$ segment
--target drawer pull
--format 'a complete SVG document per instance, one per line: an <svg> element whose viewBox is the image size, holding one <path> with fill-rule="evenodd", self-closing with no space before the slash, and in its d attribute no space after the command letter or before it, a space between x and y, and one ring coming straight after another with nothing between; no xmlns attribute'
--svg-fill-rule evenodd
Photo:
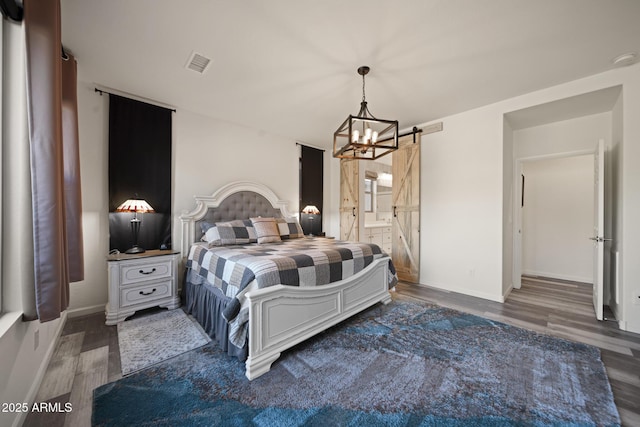
<svg viewBox="0 0 640 427"><path fill-rule="evenodd" d="M152 268L152 270L148 271L145 272L145 271L141 269L140 271L139 269L139 273L142 274L146 275L154 273L156 270L156 268Z"/></svg>
<svg viewBox="0 0 640 427"><path fill-rule="evenodd" d="M146 293L142 291L139 292L139 294L145 296L153 294L156 290L156 288L153 288L151 291Z"/></svg>

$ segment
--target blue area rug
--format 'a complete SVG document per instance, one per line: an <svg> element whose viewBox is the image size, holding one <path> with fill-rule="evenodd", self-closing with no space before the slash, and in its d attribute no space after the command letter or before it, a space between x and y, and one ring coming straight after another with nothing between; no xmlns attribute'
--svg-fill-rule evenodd
<svg viewBox="0 0 640 427"><path fill-rule="evenodd" d="M617 426L620 422L608 379L597 348L551 337L452 310L411 302L395 301L386 306L376 306L283 354L268 373L250 382L244 375L244 364L227 356L211 344L115 382L97 388L94 392L93 425L98 426L250 426L520 426L524 425Z"/></svg>

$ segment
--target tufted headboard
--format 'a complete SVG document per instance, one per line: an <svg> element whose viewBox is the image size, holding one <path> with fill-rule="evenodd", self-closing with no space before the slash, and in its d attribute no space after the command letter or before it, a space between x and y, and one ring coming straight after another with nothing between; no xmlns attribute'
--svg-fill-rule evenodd
<svg viewBox="0 0 640 427"><path fill-rule="evenodd" d="M274 192L262 184L246 181L241 181L228 184L219 189L211 196L195 196L196 206L192 211L183 213L180 217L182 229L181 256L186 259L191 244L199 240L201 236L200 223L205 222L211 223L239 219L247 219L253 217L282 217L287 218L292 216L287 209L288 202L279 199Z"/></svg>

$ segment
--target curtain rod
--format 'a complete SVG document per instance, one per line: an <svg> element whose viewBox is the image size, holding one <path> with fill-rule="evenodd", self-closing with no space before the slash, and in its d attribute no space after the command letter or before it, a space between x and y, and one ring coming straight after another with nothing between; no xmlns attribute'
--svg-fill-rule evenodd
<svg viewBox="0 0 640 427"><path fill-rule="evenodd" d="M412 130L399 135L398 134L398 139L409 135L414 135L414 144L415 142L415 134L420 133L424 132L423 131L422 129L418 129L417 127L413 127L413 129ZM378 140L378 142L382 142L391 140L393 139L391 136L390 138L386 138L382 140Z"/></svg>
<svg viewBox="0 0 640 427"><path fill-rule="evenodd" d="M94 91L99 93L101 96L105 93L112 95L118 96L125 97L138 101L147 103L156 106L167 109L173 112L177 112L175 108L170 108L159 103L141 97L137 97L134 95L125 94L121 93L114 93L95 87Z"/></svg>

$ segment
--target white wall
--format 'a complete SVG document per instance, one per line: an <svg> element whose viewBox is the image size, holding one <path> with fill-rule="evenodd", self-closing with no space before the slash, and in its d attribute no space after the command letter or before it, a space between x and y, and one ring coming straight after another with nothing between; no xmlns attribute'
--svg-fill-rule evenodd
<svg viewBox="0 0 640 427"><path fill-rule="evenodd" d="M77 315L93 312L103 311L107 300L107 271L106 258L109 247L108 200L108 97L99 95L94 89L94 84L78 81L78 109L82 198L83 212L82 216L85 271L84 281L70 284L70 311ZM81 71L81 64L77 66Z"/></svg>
<svg viewBox="0 0 640 427"><path fill-rule="evenodd" d="M581 152L588 151L594 152L599 139L604 139L605 147L609 148L611 139L611 111L598 114L590 115L514 131L513 139L514 143L514 158L519 159L556 154Z"/></svg>
<svg viewBox="0 0 640 427"><path fill-rule="evenodd" d="M589 283L593 282L593 246L588 237L592 235L594 214L593 203L594 155L589 155L556 158L527 162L523 163L523 172L526 180L522 224L523 237L522 242L522 270L524 274L543 276Z"/></svg>
<svg viewBox="0 0 640 427"><path fill-rule="evenodd" d="M182 212L192 210L195 206L194 195L210 195L221 186L230 182L244 180L259 182L269 187L283 200L289 201L289 210L293 213L298 212L299 186L299 176L298 167L299 149L293 140L267 134L261 131L210 118L184 110L179 110L174 114L173 189L173 244L176 249L180 248L181 231L179 217Z"/></svg>
<svg viewBox="0 0 640 427"><path fill-rule="evenodd" d="M421 126L443 120L444 131L423 136L421 190L421 258L420 283L500 301L507 286L502 283L503 267L503 240L502 203L509 198L504 196L503 137L503 116L510 112L619 85L623 86L622 94L620 146L617 152L625 151L618 169L620 197L612 202L620 212L618 235L640 235L640 170L637 166L640 160L640 90L640 64L610 71L496 103L466 112L425 123ZM632 303L634 295L640 293L640 263L628 261L640 259L640 242L619 239L620 250L621 310L621 327L640 333L640 305Z"/></svg>
<svg viewBox="0 0 640 427"><path fill-rule="evenodd" d="M503 149L502 138L503 124L499 108L493 105L445 118L443 131L422 136L421 158L420 275L420 283L497 301L501 301L503 297L502 281L503 159Z"/></svg>
<svg viewBox="0 0 640 427"><path fill-rule="evenodd" d="M42 324L38 321L24 322L18 318L9 329L0 335L0 397L0 403L21 402L32 403L35 399L36 395L66 318L66 312L61 318ZM18 412L0 412L0 426L20 426L27 414ZM36 346L35 334L38 334L38 345Z"/></svg>

